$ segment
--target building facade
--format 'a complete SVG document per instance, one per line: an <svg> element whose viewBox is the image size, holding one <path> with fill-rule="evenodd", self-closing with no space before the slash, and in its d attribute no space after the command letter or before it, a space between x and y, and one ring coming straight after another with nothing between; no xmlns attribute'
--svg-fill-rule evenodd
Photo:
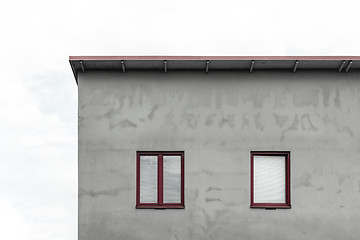
<svg viewBox="0 0 360 240"><path fill-rule="evenodd" d="M360 57L70 57L70 62L78 87L78 136L79 240L105 240L132 239L137 240L226 239L358 239L360 216Z"/></svg>

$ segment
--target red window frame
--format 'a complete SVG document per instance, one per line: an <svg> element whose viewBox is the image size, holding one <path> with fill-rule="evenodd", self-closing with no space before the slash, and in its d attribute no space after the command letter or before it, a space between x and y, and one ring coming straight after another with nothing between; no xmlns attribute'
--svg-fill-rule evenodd
<svg viewBox="0 0 360 240"><path fill-rule="evenodd" d="M251 151L251 202L250 207L253 208L291 208L291 205L290 200L291 202L290 193L290 151ZM285 174L285 203L254 203L254 156L284 156L285 158L285 169L286 167Z"/></svg>
<svg viewBox="0 0 360 240"><path fill-rule="evenodd" d="M184 151L137 151L137 163L136 192L136 208L154 208L158 209L164 208L162 209L169 208L176 208L180 209L185 208L184 201ZM181 156L181 203L163 203L163 156ZM140 157L145 155L152 156L158 156L158 183L157 187L158 199L157 203L140 203Z"/></svg>

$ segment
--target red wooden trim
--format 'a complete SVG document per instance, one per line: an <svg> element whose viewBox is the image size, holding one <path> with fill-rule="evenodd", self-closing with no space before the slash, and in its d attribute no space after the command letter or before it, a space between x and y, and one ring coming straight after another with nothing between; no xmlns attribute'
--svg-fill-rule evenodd
<svg viewBox="0 0 360 240"><path fill-rule="evenodd" d="M163 205L163 156L164 155L160 154L158 156L158 203L160 206Z"/></svg>
<svg viewBox="0 0 360 240"><path fill-rule="evenodd" d="M287 204L277 203L254 203L250 206L253 208L291 208L291 205Z"/></svg>
<svg viewBox="0 0 360 240"><path fill-rule="evenodd" d="M86 60L88 61L95 60L93 61L110 60L206 60L265 60L360 60L360 56L69 56L69 60L72 61Z"/></svg>
<svg viewBox="0 0 360 240"><path fill-rule="evenodd" d="M143 204L139 205L136 205L136 208L141 209L183 209L186 207L182 205L177 204L179 205L171 205L165 204L161 206L159 205L154 204L150 205Z"/></svg>
<svg viewBox="0 0 360 240"><path fill-rule="evenodd" d="M136 205L139 205L140 203L140 156L137 152L137 159L136 174L137 174L136 181Z"/></svg>
<svg viewBox="0 0 360 240"><path fill-rule="evenodd" d="M184 201L184 175L185 177L184 168L184 151L137 151L137 170L136 203L136 208L150 208L155 209L153 208L159 209L172 208L181 209L185 208ZM158 156L158 199L157 203L140 203L140 156L144 155L153 156ZM181 203L163 203L163 156L181 156Z"/></svg>
<svg viewBox="0 0 360 240"><path fill-rule="evenodd" d="M290 151L251 151L251 186L250 203L251 201L250 207L253 208L291 208L290 186ZM254 160L253 156L285 156L285 166L286 170L285 179L285 203L254 203L254 165L253 160Z"/></svg>
<svg viewBox="0 0 360 240"><path fill-rule="evenodd" d="M144 155L160 155L158 154L167 155L182 155L183 153L184 152L174 151L165 151L167 152L163 151L137 151L137 154Z"/></svg>
<svg viewBox="0 0 360 240"><path fill-rule="evenodd" d="M290 152L288 152L286 160L286 202L290 207L291 205L290 185L291 187L290 182L290 170L291 172L290 163Z"/></svg>
<svg viewBox="0 0 360 240"><path fill-rule="evenodd" d="M253 185L254 179L254 172L253 174L254 170L253 158L253 154L251 154L251 184L250 182L251 187L249 188L251 188L251 192L250 196L251 200L251 206L253 206L254 202L254 183Z"/></svg>
<svg viewBox="0 0 360 240"><path fill-rule="evenodd" d="M185 171L184 166L185 168L184 163L184 153L182 153L181 156L181 205L184 206L185 206L184 203L184 197L185 199L184 193L185 195L184 190L185 183L184 174Z"/></svg>

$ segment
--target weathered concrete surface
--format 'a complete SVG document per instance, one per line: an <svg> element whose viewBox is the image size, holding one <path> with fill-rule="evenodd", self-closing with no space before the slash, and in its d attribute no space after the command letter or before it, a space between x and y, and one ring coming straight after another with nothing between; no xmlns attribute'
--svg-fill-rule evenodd
<svg viewBox="0 0 360 240"><path fill-rule="evenodd" d="M211 239L358 239L360 230L360 73L312 72L255 72L251 74L244 72L211 72L207 74L200 72L129 72L125 73L103 72L87 72L79 75L79 240L107 240L132 239L136 240ZM157 210L135 209L136 150L185 150L185 210ZM271 211L249 208L250 154L251 150L291 150L291 189L292 209Z"/></svg>

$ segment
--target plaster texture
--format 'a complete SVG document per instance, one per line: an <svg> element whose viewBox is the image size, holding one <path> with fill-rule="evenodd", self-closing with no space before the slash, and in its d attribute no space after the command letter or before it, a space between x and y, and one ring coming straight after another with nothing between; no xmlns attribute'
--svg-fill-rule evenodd
<svg viewBox="0 0 360 240"><path fill-rule="evenodd" d="M145 71L125 72L91 71L79 74L79 217L79 240L117 240L121 239L148 240L268 239L359 239L360 232L360 72L342 73L324 71L288 72L283 71L235 72L171 72L166 73ZM185 209L135 209L136 193L136 151L185 151ZM264 210L250 208L250 151L291 151L291 209Z"/></svg>

